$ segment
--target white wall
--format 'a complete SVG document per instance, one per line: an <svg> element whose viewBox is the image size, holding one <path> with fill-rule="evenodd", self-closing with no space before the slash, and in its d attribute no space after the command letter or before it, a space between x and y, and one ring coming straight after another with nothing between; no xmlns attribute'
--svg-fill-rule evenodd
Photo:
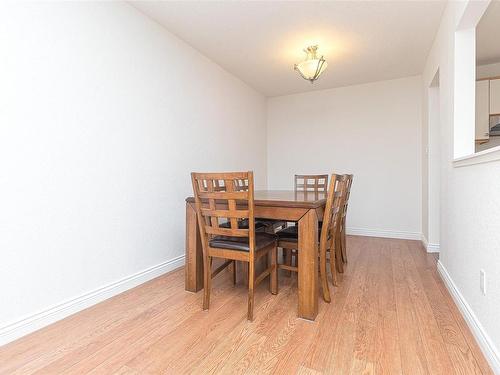
<svg viewBox="0 0 500 375"><path fill-rule="evenodd" d="M275 189L293 189L293 175L305 173L353 173L354 177L348 222L348 227L353 233L395 236L420 239L421 228L421 76L272 98L268 102L268 187Z"/></svg>
<svg viewBox="0 0 500 375"><path fill-rule="evenodd" d="M422 136L421 141L423 146L421 150L421 166L422 164L421 173L421 187L422 191L421 200L421 215L422 221L421 225L422 231L422 239L426 247L429 240L427 240L429 233L429 151L428 142L429 138L428 125L427 110L429 103L422 102Z"/></svg>
<svg viewBox="0 0 500 375"><path fill-rule="evenodd" d="M428 128L428 145L427 149L428 157L428 186L427 190L428 194L427 208L428 218L427 223L428 227L427 230L423 230L427 251L432 252L439 251L440 235L440 189L441 151L440 147L441 129L440 122L439 77L439 73L437 73L431 85L428 89L428 124L426 125Z"/></svg>
<svg viewBox="0 0 500 375"><path fill-rule="evenodd" d="M111 3L72 3L4 4L0 6L0 223L0 343L49 322L40 312L151 267L163 271L182 264L184 251L184 198L191 193L189 171L255 170L257 188L266 187L266 99L127 4ZM71 311L60 312L56 306L54 320Z"/></svg>
<svg viewBox="0 0 500 375"><path fill-rule="evenodd" d="M467 8L475 6L484 7L485 2L450 2L444 14L441 25L425 67L423 85L424 93L432 80L435 72L439 67L440 80L441 126L442 126L441 145L443 152L441 175L441 250L439 267L443 276L465 316L488 359L496 372L500 374L500 360L498 349L500 345L500 325L497 320L500 307L500 259L499 255L500 239L499 221L500 223L500 197L497 190L500 185L500 161L496 160L490 154L491 162L467 165L463 162L455 162L453 157L454 121L454 112L459 103L455 102L455 43L455 31L458 24L464 23L462 16ZM480 269L486 270L487 292L485 296L480 293ZM472 102L464 103L469 106L474 104L474 87L470 87L463 95L470 97ZM468 159L469 162L481 162L477 156ZM474 129L474 119L464 124ZM466 78L474 81L474 69ZM456 74L464 76L462 71L457 71Z"/></svg>

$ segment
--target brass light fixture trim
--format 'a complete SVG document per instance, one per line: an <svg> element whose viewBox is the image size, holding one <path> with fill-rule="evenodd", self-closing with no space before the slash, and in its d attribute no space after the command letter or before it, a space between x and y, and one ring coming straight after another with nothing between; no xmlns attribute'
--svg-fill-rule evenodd
<svg viewBox="0 0 500 375"><path fill-rule="evenodd" d="M306 59L299 63L294 65L294 69L305 79L313 83L323 72L327 68L327 63L323 56L318 57L317 52L319 46L316 45L307 47L304 51L306 54Z"/></svg>

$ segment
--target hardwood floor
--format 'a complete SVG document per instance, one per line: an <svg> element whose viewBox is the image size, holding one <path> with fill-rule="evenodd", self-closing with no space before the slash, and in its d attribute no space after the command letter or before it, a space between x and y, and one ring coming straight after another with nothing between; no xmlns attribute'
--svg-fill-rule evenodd
<svg viewBox="0 0 500 375"><path fill-rule="evenodd" d="M233 286L230 272L223 272L214 280L210 312L201 311L202 292L195 294L184 291L183 269L174 271L0 348L0 374L205 374L210 373L233 374L245 373L260 374L492 374L470 332L437 273L435 257L425 253L419 242L363 237L348 237L348 264L338 287L333 289L331 305L320 301L318 317L314 323L297 318L297 299L296 276L286 277L280 274L279 295L273 296L267 290L267 281L256 289L254 322L246 321L247 288L241 284Z"/></svg>

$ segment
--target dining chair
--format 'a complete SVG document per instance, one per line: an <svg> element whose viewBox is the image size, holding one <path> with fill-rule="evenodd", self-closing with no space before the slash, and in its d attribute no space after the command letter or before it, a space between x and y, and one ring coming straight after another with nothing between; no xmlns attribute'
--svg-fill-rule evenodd
<svg viewBox="0 0 500 375"><path fill-rule="evenodd" d="M345 176L347 176L347 180L345 192L345 199L342 211L342 217L340 225L340 239L341 255L341 259L343 263L347 263L346 235L346 218L350 193L351 188L353 180L353 174L349 174Z"/></svg>
<svg viewBox="0 0 500 375"><path fill-rule="evenodd" d="M330 269L332 276L332 281L333 285L337 285L337 278L336 257L339 255L338 250L338 241L335 241L338 237L342 215L342 208L344 203L347 180L346 175L332 174L328 190L322 223L319 227L320 243L319 249L320 267L320 275L323 293L323 297L326 302L331 302L329 290L326 266L327 260L327 254L329 251L330 265ZM288 228L278 232L278 247L292 249L297 252L298 250L298 232L287 231ZM288 264L278 264L278 268L289 271L298 272L298 265L294 266Z"/></svg>
<svg viewBox="0 0 500 375"><path fill-rule="evenodd" d="M322 174L320 175L294 175L294 191L299 191L326 192L328 185L328 174Z"/></svg>
<svg viewBox="0 0 500 375"><path fill-rule="evenodd" d="M255 218L255 227L256 231L264 231L270 233L274 233L277 228L284 227L285 222L281 220L276 220L260 218ZM248 181L241 179L237 179L235 182L235 191L248 191ZM225 191L224 181L216 181L214 186L215 186L216 191ZM248 220L239 220L238 224L239 224L240 229L248 229ZM229 228L230 226L230 221L221 224L222 227Z"/></svg>
<svg viewBox="0 0 500 375"><path fill-rule="evenodd" d="M314 192L312 193L326 192L328 185L328 174L322 174L316 175L312 174L308 175L300 175L294 174L294 191L297 192ZM295 249L291 249L283 248L283 257L286 264L290 266L293 264L293 260L297 261L297 254ZM283 229L286 229L290 233L296 236L298 235L298 230L297 223L294 223L294 225L288 226L284 226Z"/></svg>
<svg viewBox="0 0 500 375"><path fill-rule="evenodd" d="M234 182L234 190L237 191L247 191L249 186L248 184L248 180L240 179L235 179ZM217 191L226 191L225 181L223 180L214 180L214 190Z"/></svg>
<svg viewBox="0 0 500 375"><path fill-rule="evenodd" d="M233 173L191 173L197 216L199 225L203 251L204 283L203 310L209 310L211 285L211 279L229 265L233 264L233 283L235 280L236 261L248 262L248 307L247 316L248 320L253 320L254 298L254 289L265 277L270 276L270 290L272 294L278 294L277 273L277 235L255 231L254 204L254 193L253 172L235 172ZM256 277L255 273L255 264L258 259L270 255L271 259L269 266ZM212 258L220 258L225 259L224 263L212 271ZM248 228L241 228L239 224L240 220L247 220ZM244 180L248 188L240 189L239 180ZM223 220L230 223L229 227L222 227L219 223Z"/></svg>

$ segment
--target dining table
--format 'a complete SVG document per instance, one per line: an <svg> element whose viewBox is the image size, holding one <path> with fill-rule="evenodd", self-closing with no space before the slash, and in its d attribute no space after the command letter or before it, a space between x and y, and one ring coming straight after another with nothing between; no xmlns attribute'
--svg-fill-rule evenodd
<svg viewBox="0 0 500 375"><path fill-rule="evenodd" d="M317 192L278 190L255 190L254 195L254 214L256 218L280 220L290 222L298 222L298 317L314 321L318 313L319 284L318 277L318 222L322 220L326 201L326 192ZM185 290L195 292L203 289L203 255L202 246L196 213L194 197L186 197L186 204Z"/></svg>

